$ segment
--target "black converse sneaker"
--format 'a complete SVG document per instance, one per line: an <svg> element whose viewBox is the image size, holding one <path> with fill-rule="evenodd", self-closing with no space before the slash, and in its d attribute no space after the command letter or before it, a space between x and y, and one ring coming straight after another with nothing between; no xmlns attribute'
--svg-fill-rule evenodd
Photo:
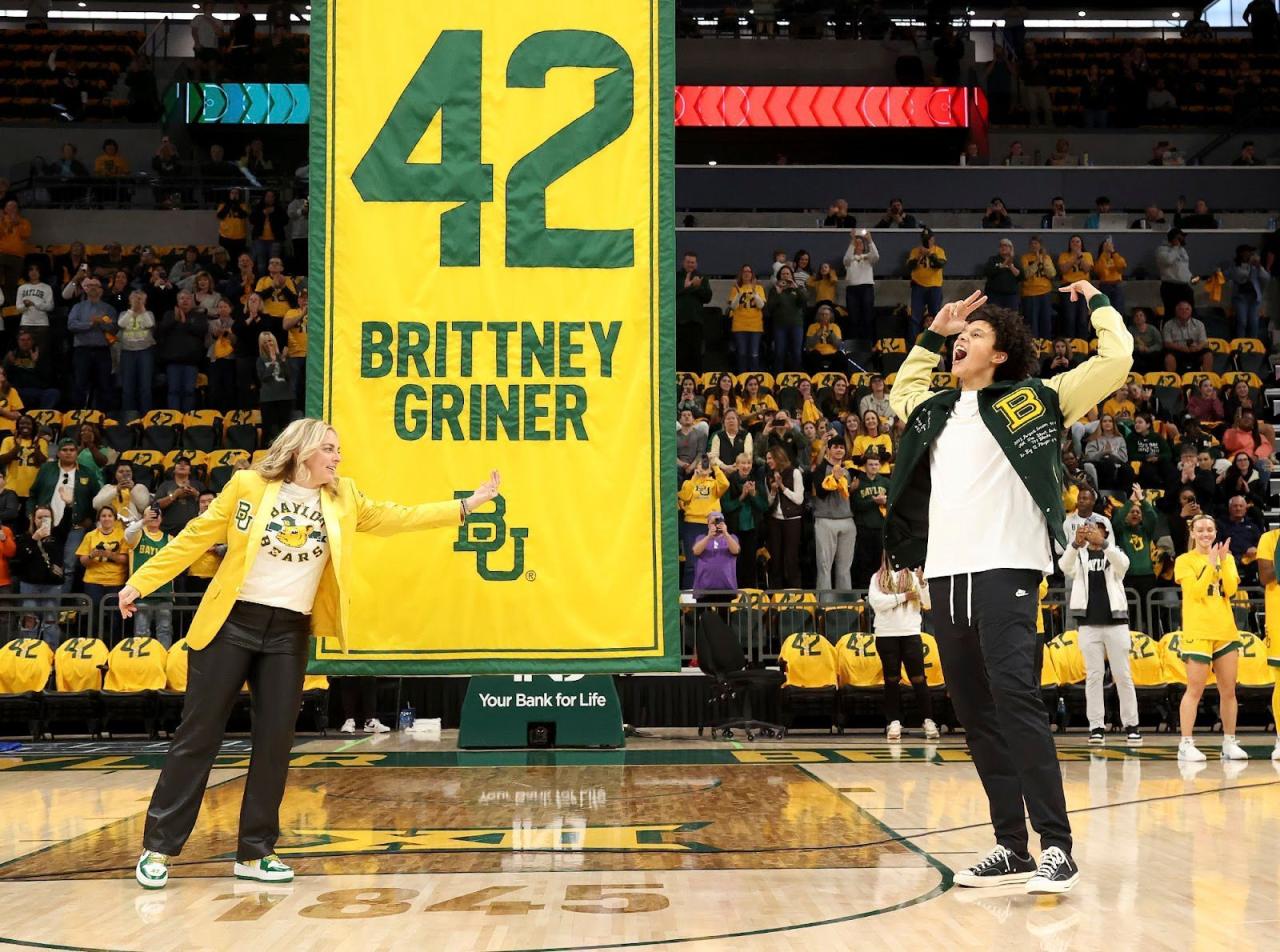
<svg viewBox="0 0 1280 952"><path fill-rule="evenodd" d="M1138 725L1132 725L1125 728L1127 743L1130 746L1137 746L1143 744L1143 738L1140 729Z"/></svg>
<svg viewBox="0 0 1280 952"><path fill-rule="evenodd" d="M983 888L1028 882L1036 873L1036 863L1028 856L1022 857L1001 845L997 846L976 864L955 874L954 881L957 886Z"/></svg>
<svg viewBox="0 0 1280 952"><path fill-rule="evenodd" d="M1090 730L1088 741L1089 745L1096 746L1105 744L1105 732L1103 728L1098 727Z"/></svg>
<svg viewBox="0 0 1280 952"><path fill-rule="evenodd" d="M1039 867L1033 876L1027 882L1025 891L1029 894L1053 894L1068 892L1080 879L1080 872L1070 855L1058 847L1049 847L1042 855Z"/></svg>

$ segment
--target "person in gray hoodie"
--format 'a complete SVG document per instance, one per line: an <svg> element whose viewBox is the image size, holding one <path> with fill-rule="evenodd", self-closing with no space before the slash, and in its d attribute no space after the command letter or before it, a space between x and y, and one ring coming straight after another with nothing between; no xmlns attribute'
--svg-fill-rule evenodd
<svg viewBox="0 0 1280 952"><path fill-rule="evenodd" d="M833 436L828 442L824 460L815 469L812 482L814 495L813 510L817 568L817 589L846 592L852 590L851 570L856 538L856 532L849 494L859 486L856 474L844 464L845 449L843 438Z"/></svg>

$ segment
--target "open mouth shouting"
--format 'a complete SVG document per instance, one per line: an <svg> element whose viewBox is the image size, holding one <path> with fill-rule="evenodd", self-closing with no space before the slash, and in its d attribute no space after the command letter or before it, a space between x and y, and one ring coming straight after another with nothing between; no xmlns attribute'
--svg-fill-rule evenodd
<svg viewBox="0 0 1280 952"><path fill-rule="evenodd" d="M961 365L967 355L967 343L962 339L956 341L953 347L952 367L954 372L955 368Z"/></svg>

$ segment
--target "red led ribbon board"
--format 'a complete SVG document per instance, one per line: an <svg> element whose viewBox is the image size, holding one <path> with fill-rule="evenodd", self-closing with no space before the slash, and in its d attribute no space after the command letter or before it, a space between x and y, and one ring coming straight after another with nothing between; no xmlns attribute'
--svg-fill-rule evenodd
<svg viewBox="0 0 1280 952"><path fill-rule="evenodd" d="M675 101L676 125L681 127L816 128L887 128L958 129L987 125L987 103L981 89L961 87L852 86L725 86L677 85Z"/></svg>

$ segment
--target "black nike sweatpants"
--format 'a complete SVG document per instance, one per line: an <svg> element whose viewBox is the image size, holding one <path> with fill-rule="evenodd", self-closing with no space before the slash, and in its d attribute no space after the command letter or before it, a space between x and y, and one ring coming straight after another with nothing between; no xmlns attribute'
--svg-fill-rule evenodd
<svg viewBox="0 0 1280 952"><path fill-rule="evenodd" d="M1042 573L1032 570L998 569L973 574L930 579L931 617L947 689L965 732L974 763L987 795L997 843L1024 856L1029 850L1024 810L1041 839L1042 849L1057 845L1070 855L1072 842L1061 773L1040 692L1041 646L1034 619Z"/></svg>

